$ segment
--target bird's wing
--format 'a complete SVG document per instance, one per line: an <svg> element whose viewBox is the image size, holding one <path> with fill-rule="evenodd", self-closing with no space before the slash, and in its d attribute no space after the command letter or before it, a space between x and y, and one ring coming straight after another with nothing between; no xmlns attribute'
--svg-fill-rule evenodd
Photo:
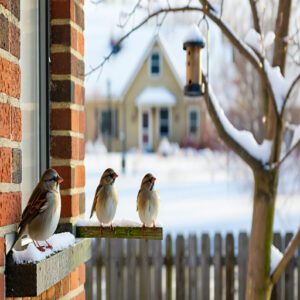
<svg viewBox="0 0 300 300"><path fill-rule="evenodd" d="M97 195L102 187L102 186L103 185L99 184L96 190L93 203L91 211L90 218L91 218L96 208L97 199Z"/></svg>
<svg viewBox="0 0 300 300"><path fill-rule="evenodd" d="M49 205L47 199L47 194L48 192L43 190L39 187L37 186L34 190L31 196L25 209L22 214L22 218L20 223L19 226L20 230L21 230L29 223L40 213L47 209Z"/></svg>
<svg viewBox="0 0 300 300"><path fill-rule="evenodd" d="M138 211L138 200L141 190L141 188L138 192L137 199L137 206L136 211Z"/></svg>

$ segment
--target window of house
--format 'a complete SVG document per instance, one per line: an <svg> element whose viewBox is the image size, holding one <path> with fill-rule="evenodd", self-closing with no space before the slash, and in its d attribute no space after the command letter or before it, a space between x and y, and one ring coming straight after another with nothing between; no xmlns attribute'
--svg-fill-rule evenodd
<svg viewBox="0 0 300 300"><path fill-rule="evenodd" d="M115 109L111 109L113 110L105 110L101 111L100 122L100 126L101 134L104 136L117 137L118 135L118 111Z"/></svg>
<svg viewBox="0 0 300 300"><path fill-rule="evenodd" d="M198 129L199 125L199 114L198 110L194 109L191 109L189 112L189 134L193 134L193 135L197 134Z"/></svg>
<svg viewBox="0 0 300 300"><path fill-rule="evenodd" d="M158 52L154 52L151 54L150 63L150 72L152 76L156 76L160 74L161 70L160 54Z"/></svg>
<svg viewBox="0 0 300 300"><path fill-rule="evenodd" d="M21 144L22 156L22 181L21 185L22 195L22 205L25 206L35 185L38 181L41 174L49 165L49 122L48 113L49 111L48 102L48 40L47 5L48 1L28 0L22 0L20 3L20 27L21 31L20 42L20 48L21 88L20 104L22 113L22 140Z"/></svg>
<svg viewBox="0 0 300 300"><path fill-rule="evenodd" d="M169 113L169 109L167 108L161 108L159 112L159 133L160 137L164 137L169 135L169 117L170 119Z"/></svg>

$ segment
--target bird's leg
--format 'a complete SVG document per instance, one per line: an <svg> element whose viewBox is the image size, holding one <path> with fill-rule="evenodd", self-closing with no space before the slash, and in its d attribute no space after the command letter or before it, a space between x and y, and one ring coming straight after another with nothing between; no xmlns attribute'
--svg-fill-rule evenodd
<svg viewBox="0 0 300 300"><path fill-rule="evenodd" d="M114 230L114 228L111 222L110 227L110 228L113 232Z"/></svg>
<svg viewBox="0 0 300 300"><path fill-rule="evenodd" d="M44 252L45 250L43 246L39 245L40 244L36 241L34 239L33 242L35 246L39 251Z"/></svg>
<svg viewBox="0 0 300 300"><path fill-rule="evenodd" d="M143 222L142 229L143 230L145 230L146 227L144 223Z"/></svg>
<svg viewBox="0 0 300 300"><path fill-rule="evenodd" d="M51 244L50 245L46 239L45 241L47 245L46 248L49 249L51 249L52 251L53 247Z"/></svg>
<svg viewBox="0 0 300 300"><path fill-rule="evenodd" d="M103 232L103 225L104 224L100 223L100 232L101 236Z"/></svg>
<svg viewBox="0 0 300 300"><path fill-rule="evenodd" d="M153 229L156 229L156 226L154 221L153 224Z"/></svg>

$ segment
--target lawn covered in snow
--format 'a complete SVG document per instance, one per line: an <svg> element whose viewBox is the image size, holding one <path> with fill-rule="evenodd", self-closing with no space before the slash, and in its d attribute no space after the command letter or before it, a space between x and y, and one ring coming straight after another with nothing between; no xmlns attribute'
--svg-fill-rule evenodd
<svg viewBox="0 0 300 300"><path fill-rule="evenodd" d="M179 151L173 156L163 157L155 153L145 154L134 152L126 154L126 174L121 173L121 153L113 153L87 152L85 159L86 171L86 217L89 217L95 190L99 182L102 172L108 167L112 167L119 175L116 181L119 194L119 204L115 220L127 219L139 222L136 206L137 193L143 176L149 171L157 178L156 188L159 192L161 200L161 207L158 222L163 225L165 232L179 233L204 232L230 232L237 233L244 230L250 231L252 212L252 184L251 173L240 159L233 154L217 153L208 150L200 151ZM289 172L284 172L280 187L275 216L275 229L283 232L290 231L295 231L300 224L300 215L299 168L292 169L288 168Z"/></svg>

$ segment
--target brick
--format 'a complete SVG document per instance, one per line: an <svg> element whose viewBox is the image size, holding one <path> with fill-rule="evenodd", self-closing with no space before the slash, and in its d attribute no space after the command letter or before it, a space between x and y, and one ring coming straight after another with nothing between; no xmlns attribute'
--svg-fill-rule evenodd
<svg viewBox="0 0 300 300"><path fill-rule="evenodd" d="M71 13L70 0L52 0L51 3L51 18L54 19L70 19L71 17Z"/></svg>
<svg viewBox="0 0 300 300"><path fill-rule="evenodd" d="M75 19L74 20L76 24L80 26L82 29L83 31L84 29L84 12L82 8L76 3L75 4L75 17L74 15Z"/></svg>
<svg viewBox="0 0 300 300"><path fill-rule="evenodd" d="M11 139L15 141L21 141L22 137L22 123L21 114L21 110L20 108L12 107L11 110Z"/></svg>
<svg viewBox="0 0 300 300"><path fill-rule="evenodd" d="M76 30L74 29L69 25L53 25L51 28L51 43L54 44L59 44L67 46L70 46L71 44L71 31L75 32L76 34Z"/></svg>
<svg viewBox="0 0 300 300"><path fill-rule="evenodd" d="M0 239L0 266L5 266L5 240L2 236Z"/></svg>
<svg viewBox="0 0 300 300"><path fill-rule="evenodd" d="M19 222L21 215L21 193L19 192L12 192L8 193L0 193L0 226L5 226L10 224L14 224Z"/></svg>
<svg viewBox="0 0 300 300"><path fill-rule="evenodd" d="M72 290L76 289L79 285L79 269L77 266L74 271L70 273L70 290Z"/></svg>
<svg viewBox="0 0 300 300"><path fill-rule="evenodd" d="M20 20L20 2L22 1L18 0L10 0L10 10L15 17L19 20Z"/></svg>
<svg viewBox="0 0 300 300"><path fill-rule="evenodd" d="M84 104L85 100L85 91L84 87L81 86L77 84L75 86L75 97L74 102L77 104Z"/></svg>
<svg viewBox="0 0 300 300"><path fill-rule="evenodd" d="M51 101L54 102L74 102L75 96L75 84L73 81L69 80L63 80L59 81L57 80L53 80L51 86Z"/></svg>
<svg viewBox="0 0 300 300"><path fill-rule="evenodd" d="M83 60L79 59L70 53L69 52L65 52L63 53L52 53L51 56L51 68L52 74L70 74L82 80L84 79L84 64Z"/></svg>
<svg viewBox="0 0 300 300"><path fill-rule="evenodd" d="M1 57L0 58L0 92L4 93L8 95L19 99L20 95L20 66L17 64L12 63Z"/></svg>
<svg viewBox="0 0 300 300"><path fill-rule="evenodd" d="M83 111L78 111L70 109L52 109L51 114L51 126L52 130L71 130L77 132L84 133L85 129L85 115Z"/></svg>
<svg viewBox="0 0 300 300"><path fill-rule="evenodd" d="M0 147L0 163L1 161L0 168L0 182L10 183L11 182L12 174L12 150L9 148L4 147Z"/></svg>
<svg viewBox="0 0 300 300"><path fill-rule="evenodd" d="M75 167L67 166L55 167L55 168L60 175L61 176L62 176L64 180L62 184L61 185L61 189L79 188L85 186L85 167L81 165Z"/></svg>
<svg viewBox="0 0 300 300"><path fill-rule="evenodd" d="M68 136L52 136L51 139L51 155L53 158L70 159L83 160L84 158L84 140L80 138Z"/></svg>
<svg viewBox="0 0 300 300"><path fill-rule="evenodd" d="M11 22L9 25L9 52L13 55L18 58L20 58L20 29L13 24Z"/></svg>
<svg viewBox="0 0 300 300"><path fill-rule="evenodd" d="M73 217L80 215L79 214L79 195L75 194L76 195L63 195L61 198L62 203L61 216L62 218Z"/></svg>
<svg viewBox="0 0 300 300"><path fill-rule="evenodd" d="M5 299L5 285L4 274L0 274L0 299Z"/></svg>
<svg viewBox="0 0 300 300"><path fill-rule="evenodd" d="M9 23L6 17L2 14L0 14L0 29L1 27L0 34L0 48L1 48L7 51L9 50L9 32L8 27L9 29Z"/></svg>
<svg viewBox="0 0 300 300"><path fill-rule="evenodd" d="M47 300L53 300L57 299L55 297L55 286L50 287L46 292L47 298Z"/></svg>
<svg viewBox="0 0 300 300"><path fill-rule="evenodd" d="M85 283L86 277L86 269L85 264L81 264L79 267L79 284L81 285Z"/></svg>
<svg viewBox="0 0 300 300"><path fill-rule="evenodd" d="M55 286L55 299L58 299L63 296L63 286L62 281L59 281Z"/></svg>
<svg viewBox="0 0 300 300"><path fill-rule="evenodd" d="M11 118L11 108L9 104L6 104L0 103L0 137L10 138L10 134Z"/></svg>
<svg viewBox="0 0 300 300"><path fill-rule="evenodd" d="M13 150L12 148L12 160L13 164L12 169L12 182L18 184L20 184L22 181L22 154L21 149L14 148Z"/></svg>
<svg viewBox="0 0 300 300"><path fill-rule="evenodd" d="M64 296L69 293L70 289L70 274L68 275L67 276L63 278L62 282L63 290L63 296Z"/></svg>
<svg viewBox="0 0 300 300"><path fill-rule="evenodd" d="M84 35L82 33L78 32L77 35L77 47L76 49L83 57L84 53Z"/></svg>
<svg viewBox="0 0 300 300"><path fill-rule="evenodd" d="M81 214L85 213L85 193L81 193L80 195L79 193L79 214Z"/></svg>

